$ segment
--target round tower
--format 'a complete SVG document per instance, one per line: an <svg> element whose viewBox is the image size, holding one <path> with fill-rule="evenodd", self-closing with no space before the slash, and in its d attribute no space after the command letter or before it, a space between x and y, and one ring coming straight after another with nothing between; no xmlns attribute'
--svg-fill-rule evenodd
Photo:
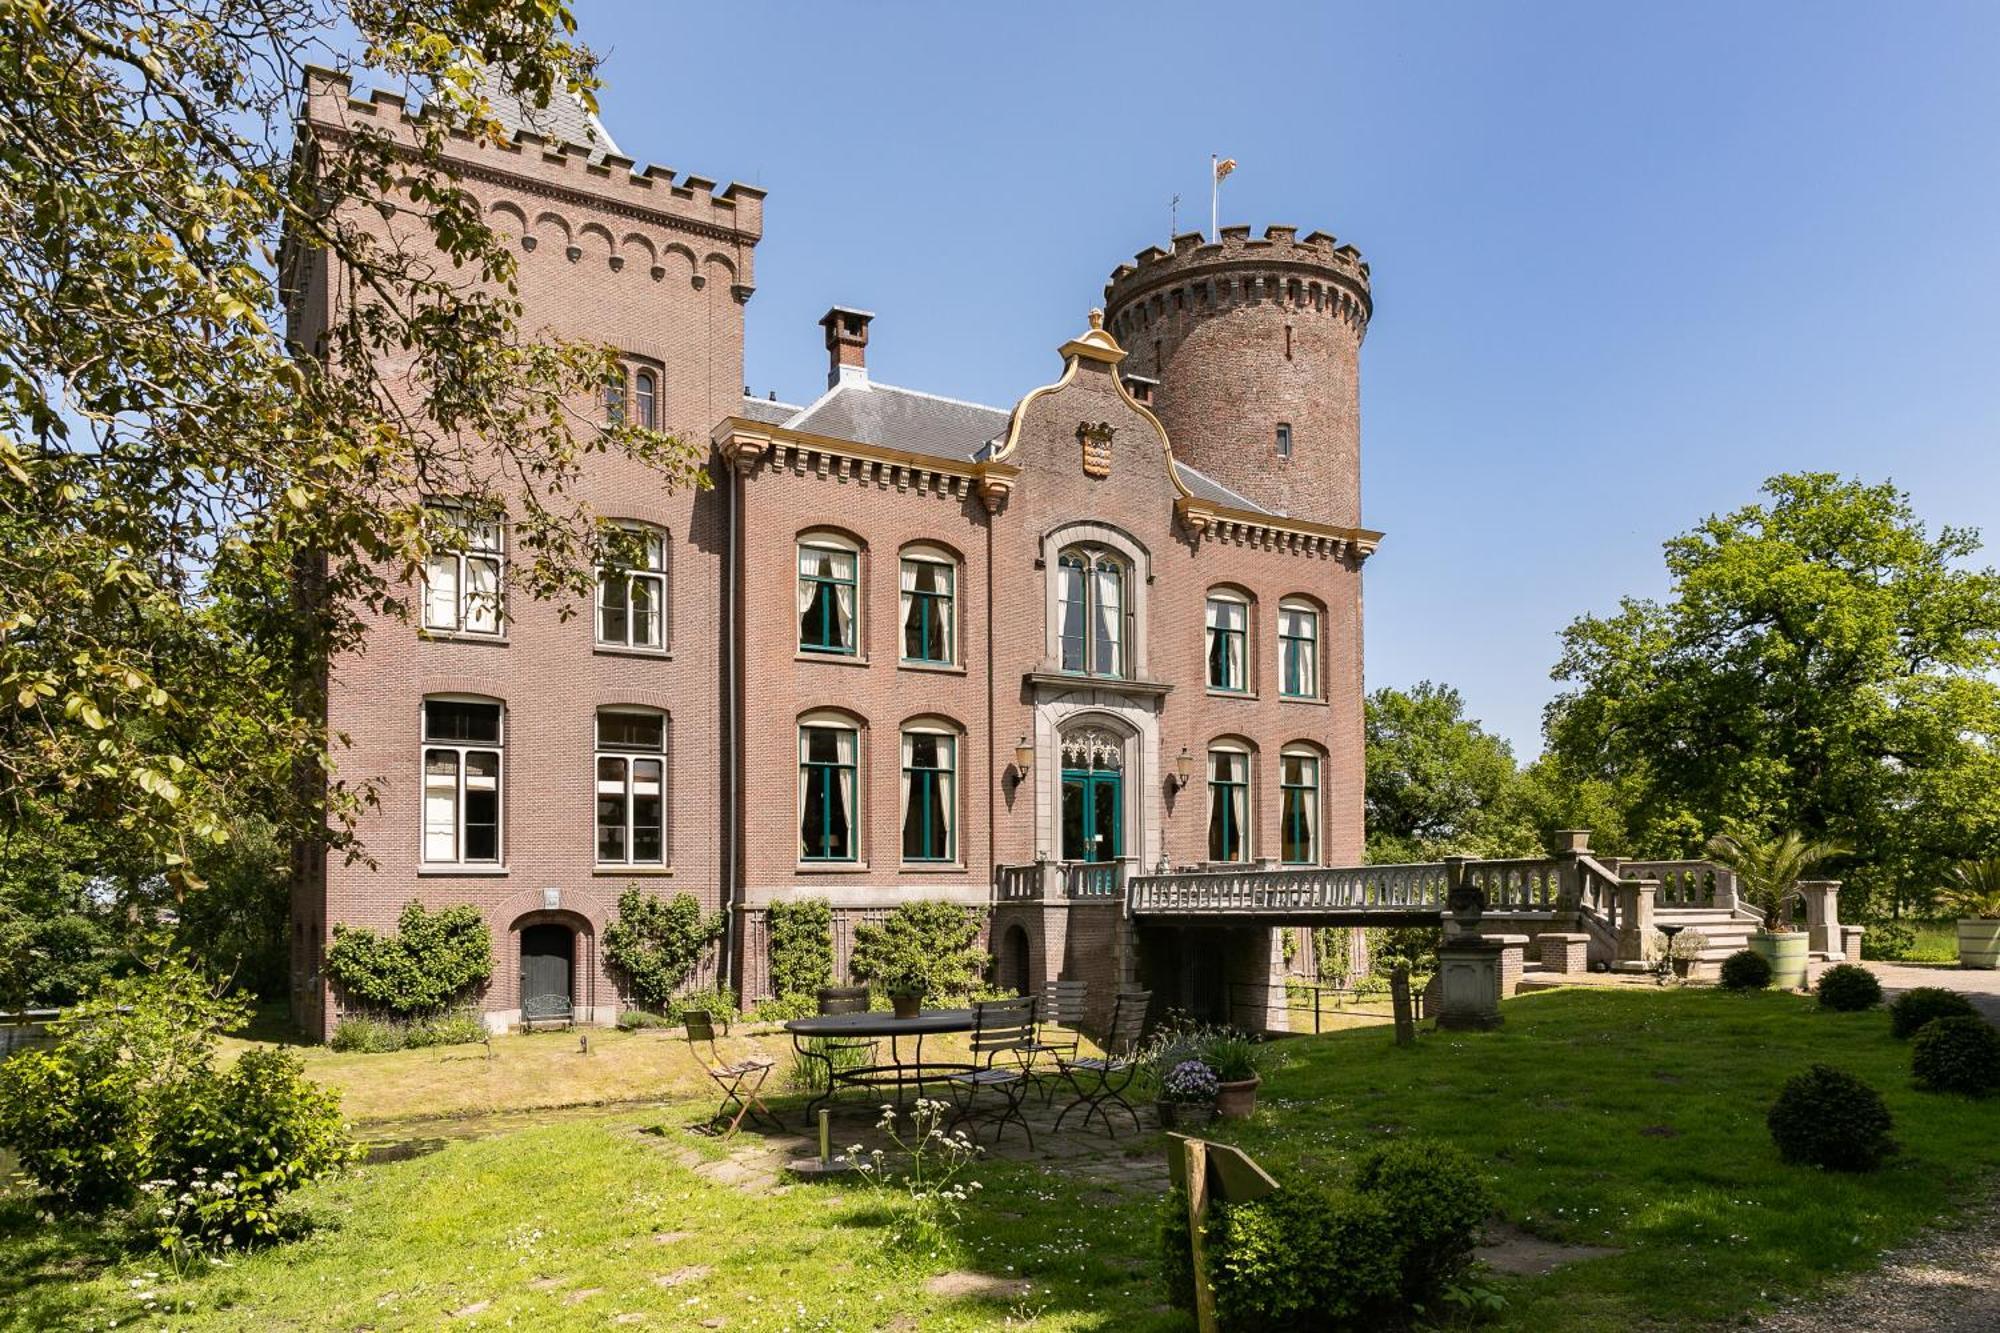
<svg viewBox="0 0 2000 1333"><path fill-rule="evenodd" d="M1295 227L1272 225L1257 239L1247 226L1224 227L1215 243L1198 233L1175 236L1171 252L1152 246L1115 271L1105 289L1107 326L1129 353L1121 373L1165 425L1176 458L1266 509L1335 526L1359 526L1359 350L1372 309L1368 268L1355 248L1317 231L1300 238Z"/></svg>

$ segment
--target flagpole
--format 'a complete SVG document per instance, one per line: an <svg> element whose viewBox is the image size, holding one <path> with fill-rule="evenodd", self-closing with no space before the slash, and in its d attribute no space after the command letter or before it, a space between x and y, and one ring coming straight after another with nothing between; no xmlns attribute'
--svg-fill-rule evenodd
<svg viewBox="0 0 2000 1333"><path fill-rule="evenodd" d="M1217 173L1218 155L1211 154L1211 217L1210 242L1214 243L1218 237L1218 211L1219 179Z"/></svg>

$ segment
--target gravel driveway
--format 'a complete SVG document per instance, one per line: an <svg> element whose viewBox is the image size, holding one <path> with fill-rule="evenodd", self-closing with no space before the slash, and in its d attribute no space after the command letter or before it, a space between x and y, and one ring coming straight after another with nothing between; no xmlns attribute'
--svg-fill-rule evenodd
<svg viewBox="0 0 2000 1333"><path fill-rule="evenodd" d="M1964 995L1992 1021L2000 1024L2000 970L1963 969L1954 964L1895 963L1871 961L1865 964L1877 976L1889 995L1922 986L1939 987L1956 991Z"/></svg>

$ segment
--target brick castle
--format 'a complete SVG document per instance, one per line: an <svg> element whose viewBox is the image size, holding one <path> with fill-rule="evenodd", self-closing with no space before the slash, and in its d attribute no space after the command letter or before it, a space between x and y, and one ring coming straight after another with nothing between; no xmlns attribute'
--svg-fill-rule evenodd
<svg viewBox="0 0 2000 1333"><path fill-rule="evenodd" d="M600 942L627 885L693 896L729 923L700 980L753 1001L768 994L768 908L805 897L832 905L836 974L843 974L854 927L914 898L947 899L984 914L998 983L1025 988L1080 975L1101 992L1128 978L1192 1002L1221 975L1214 952L1172 935L1138 941L1117 926L1125 877L1167 865L1354 865L1362 852L1362 566L1380 535L1360 527L1358 354L1371 309L1368 270L1353 247L1287 227L1181 236L1115 269L1092 316L1051 356L1049 381L1005 407L967 403L881 382L867 362L869 312L828 311L826 391L793 404L750 396L743 383L745 316L764 219L764 191L634 164L579 106L531 114L495 93L508 142L451 141L462 183L517 250L526 328L613 344L627 371L599 406L707 443L713 488L670 493L643 466L601 455L580 498L632 532L643 555L575 611L506 593L511 552L503 524L432 560L411 621L385 617L332 672L327 706L343 775L379 782L381 799L359 828L373 867L319 851L303 857L293 896L293 1010L309 1034L326 1034L341 1003L321 964L334 924L391 927L405 902L477 905L494 935L494 978L480 1001L492 1027L542 1015L608 1022L623 1003ZM305 106L309 134L409 124L402 100L314 71ZM293 337L310 349L340 297L342 275L308 256L294 275Z"/></svg>

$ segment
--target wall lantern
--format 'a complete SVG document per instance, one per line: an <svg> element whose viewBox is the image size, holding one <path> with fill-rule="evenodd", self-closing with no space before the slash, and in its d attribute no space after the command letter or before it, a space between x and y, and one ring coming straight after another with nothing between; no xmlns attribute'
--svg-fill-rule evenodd
<svg viewBox="0 0 2000 1333"><path fill-rule="evenodd" d="M1034 760L1034 748L1027 736L1023 735L1014 747L1013 758L1013 779L1017 783L1024 781L1032 768Z"/></svg>
<svg viewBox="0 0 2000 1333"><path fill-rule="evenodd" d="M1175 791L1185 789L1191 779L1194 765L1194 758L1186 746L1184 745L1175 761Z"/></svg>

